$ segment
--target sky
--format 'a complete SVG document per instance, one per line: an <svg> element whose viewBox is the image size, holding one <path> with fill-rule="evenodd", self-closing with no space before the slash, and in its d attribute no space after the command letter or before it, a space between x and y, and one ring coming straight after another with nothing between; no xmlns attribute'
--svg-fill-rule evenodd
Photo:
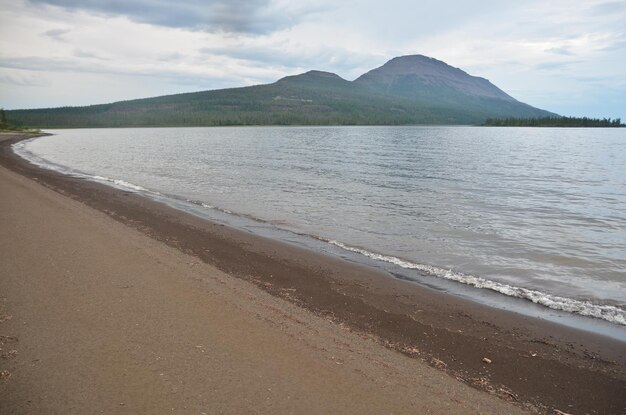
<svg viewBox="0 0 626 415"><path fill-rule="evenodd" d="M417 54L433 57L474 75L484 77L520 101L563 115L620 118L626 121L626 0L512 0L382 0L246 0L0 0L0 107L10 109L84 105L194 91L270 83L282 77L314 69L333 72L350 81L396 56Z"/></svg>

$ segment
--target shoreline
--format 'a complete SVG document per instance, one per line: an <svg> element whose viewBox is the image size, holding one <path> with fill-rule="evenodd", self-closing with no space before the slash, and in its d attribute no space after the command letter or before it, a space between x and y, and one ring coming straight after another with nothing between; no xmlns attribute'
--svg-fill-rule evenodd
<svg viewBox="0 0 626 415"><path fill-rule="evenodd" d="M621 342L511 312L491 308L392 277L383 271L352 263L220 225L138 195L97 183L70 177L34 166L11 151L10 144L26 137L22 136L0 142L0 165L99 211L120 222L185 253L196 257L228 274L253 283L265 291L357 332L372 335L388 348L423 361L474 387L487 391L523 406L577 413L620 413L625 405L626 363ZM484 364L483 357L489 358L493 364Z"/></svg>

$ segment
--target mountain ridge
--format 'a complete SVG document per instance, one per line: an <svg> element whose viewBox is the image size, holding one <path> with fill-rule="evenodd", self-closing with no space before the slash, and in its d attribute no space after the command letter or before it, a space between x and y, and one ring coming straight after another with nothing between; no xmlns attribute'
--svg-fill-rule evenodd
<svg viewBox="0 0 626 415"><path fill-rule="evenodd" d="M301 74L286 76L272 83L246 87L211 90L130 100L80 107L65 107L7 111L7 116L14 125L42 128L186 126L243 125L392 125L425 124L482 124L487 118L502 117L542 117L556 115L516 100L484 78L476 77L436 59L420 55L409 55L391 59L383 65L367 72L353 81L349 81L332 72L311 70Z"/></svg>

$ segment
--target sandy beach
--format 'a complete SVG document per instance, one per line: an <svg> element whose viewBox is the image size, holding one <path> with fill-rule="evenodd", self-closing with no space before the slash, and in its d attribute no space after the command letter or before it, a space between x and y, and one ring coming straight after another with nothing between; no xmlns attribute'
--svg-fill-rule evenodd
<svg viewBox="0 0 626 415"><path fill-rule="evenodd" d="M0 413L461 413L581 413L617 414L626 412L626 356L622 342L474 303L392 277L383 272L213 223L134 194L38 168L13 155L9 144L25 136L3 134L0 143Z"/></svg>

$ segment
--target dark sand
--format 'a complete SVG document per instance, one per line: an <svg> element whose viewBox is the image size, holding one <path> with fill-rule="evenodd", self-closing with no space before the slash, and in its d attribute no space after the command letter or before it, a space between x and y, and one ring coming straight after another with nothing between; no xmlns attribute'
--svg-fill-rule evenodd
<svg viewBox="0 0 626 415"><path fill-rule="evenodd" d="M168 207L138 195L38 168L13 155L8 144L19 137L4 136L0 148L0 199L1 239L0 322L2 339L0 369L7 370L0 388L0 412L162 412L169 406L203 412L313 412L514 413L517 407L543 412L626 414L626 357L624 343L501 310L493 309L391 277L385 273L222 226ZM161 375L161 365L171 371Z"/></svg>

